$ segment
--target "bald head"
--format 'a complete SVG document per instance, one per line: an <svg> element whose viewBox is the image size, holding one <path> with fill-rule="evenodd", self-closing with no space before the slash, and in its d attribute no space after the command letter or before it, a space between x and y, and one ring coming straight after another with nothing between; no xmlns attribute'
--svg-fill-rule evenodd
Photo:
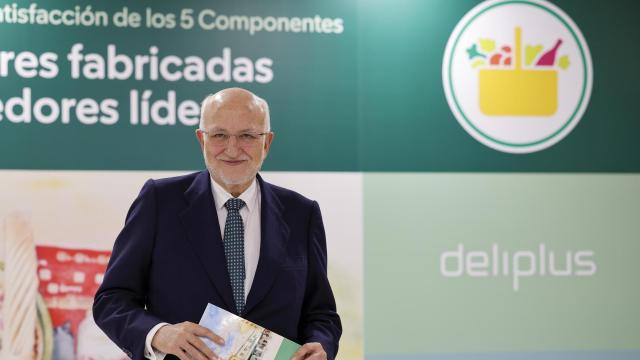
<svg viewBox="0 0 640 360"><path fill-rule="evenodd" d="M227 88L216 93L208 95L201 104L200 129L205 130L211 125L211 121L217 112L221 110L228 114L230 113L239 116L244 116L249 115L252 117L260 119L264 127L260 130L266 131L270 131L270 121L269 108L266 101L249 91L241 88Z"/></svg>

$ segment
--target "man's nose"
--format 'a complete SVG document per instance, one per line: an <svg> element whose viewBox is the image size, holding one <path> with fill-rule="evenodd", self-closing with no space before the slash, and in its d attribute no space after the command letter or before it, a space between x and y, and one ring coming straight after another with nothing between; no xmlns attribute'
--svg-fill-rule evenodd
<svg viewBox="0 0 640 360"><path fill-rule="evenodd" d="M235 157L239 152L239 150L237 136L231 135L228 140L227 147L226 145L225 153L230 156Z"/></svg>

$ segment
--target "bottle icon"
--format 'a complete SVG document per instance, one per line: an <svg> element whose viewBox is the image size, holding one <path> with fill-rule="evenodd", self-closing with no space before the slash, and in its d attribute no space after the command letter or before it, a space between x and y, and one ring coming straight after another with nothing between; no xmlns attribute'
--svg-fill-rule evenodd
<svg viewBox="0 0 640 360"><path fill-rule="evenodd" d="M538 61L537 60L536 66L553 66L555 62L556 54L558 49L562 43L562 39L558 39L554 47L548 51L543 54Z"/></svg>

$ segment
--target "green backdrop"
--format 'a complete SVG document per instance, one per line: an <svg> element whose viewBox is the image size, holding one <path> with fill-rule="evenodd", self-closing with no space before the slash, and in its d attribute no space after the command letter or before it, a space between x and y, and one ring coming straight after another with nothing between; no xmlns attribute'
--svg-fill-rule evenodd
<svg viewBox="0 0 640 360"><path fill-rule="evenodd" d="M371 359L421 358L628 359L640 357L640 299L638 255L640 182L640 132L639 85L640 29L637 23L638 1L558 0L553 2L577 24L590 48L593 65L593 86L590 102L578 126L560 142L542 151L525 154L502 153L477 142L458 124L446 101L442 80L442 63L446 44L455 26L479 1L470 0L248 1L44 1L36 4L40 9L73 9L75 5L112 15L124 7L143 14L148 6L156 12L180 14L183 9L214 9L216 14L266 17L342 19L345 28L339 33L259 31L253 34L243 30L165 29L37 25L0 21L0 52L58 53L59 75L52 79L20 77L10 65L0 77L0 103L21 95L24 88L31 88L33 98L117 99L120 118L115 125L85 125L72 118L69 124L14 123L0 110L0 169L79 170L189 170L203 168L194 134L195 126L129 124L129 91L152 90L151 101L166 98L168 91L176 91L178 101L199 101L206 95L230 86L243 86L268 100L277 140L263 169L267 171L355 172L362 174L363 220L364 238L364 354ZM85 53L97 53L106 58L108 44L115 44L120 55L149 55L150 46L158 46L160 56L198 56L206 60L231 49L232 58L271 58L273 78L269 83L199 81L71 79L67 54L75 43L83 43ZM567 252L592 251L597 270L589 276L569 276L534 275L521 278L521 290L513 291L510 276L446 277L438 270L442 254L464 244L466 251L490 251L494 243L512 256L517 251L535 252L542 243L562 259ZM17 0L17 7L28 8L29 3Z"/></svg>

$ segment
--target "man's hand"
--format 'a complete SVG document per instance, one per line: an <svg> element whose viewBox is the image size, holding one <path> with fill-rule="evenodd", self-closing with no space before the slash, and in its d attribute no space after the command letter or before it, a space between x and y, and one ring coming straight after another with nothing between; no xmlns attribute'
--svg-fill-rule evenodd
<svg viewBox="0 0 640 360"><path fill-rule="evenodd" d="M151 344L153 348L167 354L172 354L183 360L205 360L218 359L215 353L210 349L206 345L199 337L206 337L220 345L224 345L224 340L207 328L191 322L183 322L178 324L164 326L159 329L154 336Z"/></svg>
<svg viewBox="0 0 640 360"><path fill-rule="evenodd" d="M291 360L327 360L327 355L320 343L315 342L313 343L308 343L301 346L297 352L293 356Z"/></svg>

